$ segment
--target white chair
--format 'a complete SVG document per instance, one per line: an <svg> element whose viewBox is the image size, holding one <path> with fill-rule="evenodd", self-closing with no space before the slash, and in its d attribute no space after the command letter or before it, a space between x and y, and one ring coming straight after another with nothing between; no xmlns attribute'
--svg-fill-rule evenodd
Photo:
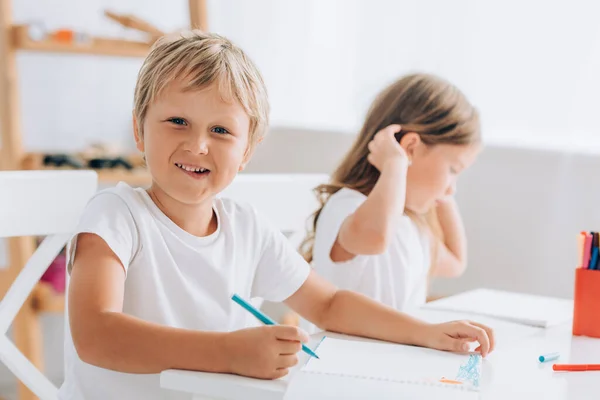
<svg viewBox="0 0 600 400"><path fill-rule="evenodd" d="M42 400L56 400L58 390L19 350L8 338L6 334L14 319L49 265L65 245L76 226L83 210L88 201L97 190L97 174L91 171L0 171L0 238L8 238L28 236L47 236L24 266L0 302L0 361L7 366L24 385Z"/></svg>
<svg viewBox="0 0 600 400"><path fill-rule="evenodd" d="M251 204L263 216L270 220L275 226L281 230L297 249L300 244L306 231L306 224L309 218L319 205L313 190L317 186L328 181L329 176L325 174L255 174L243 173L238 175L230 185L221 193L220 197L230 198L237 201ZM253 305L260 308L263 303L261 299L250 299ZM296 318L295 314L287 313L283 318L289 318L291 324ZM257 320L257 325L261 324Z"/></svg>
<svg viewBox="0 0 600 400"><path fill-rule="evenodd" d="M328 182L329 178L328 174L246 174L242 173L238 175L230 185L219 195L222 197L231 198L235 200L248 203L254 206L260 214L272 221L294 244L299 244L298 238L304 235L308 218L314 213L319 205L313 189L320 184Z"/></svg>

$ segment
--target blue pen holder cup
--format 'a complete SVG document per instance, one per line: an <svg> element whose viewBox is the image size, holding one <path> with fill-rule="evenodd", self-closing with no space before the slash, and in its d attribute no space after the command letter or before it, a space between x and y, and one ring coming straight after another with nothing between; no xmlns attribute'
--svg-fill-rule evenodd
<svg viewBox="0 0 600 400"><path fill-rule="evenodd" d="M574 306L573 323L573 335L600 338L600 270L593 270L577 268L575 278Z"/></svg>

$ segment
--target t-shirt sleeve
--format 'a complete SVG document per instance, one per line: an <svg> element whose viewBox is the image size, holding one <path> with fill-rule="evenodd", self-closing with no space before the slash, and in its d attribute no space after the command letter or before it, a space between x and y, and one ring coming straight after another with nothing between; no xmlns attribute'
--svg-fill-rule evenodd
<svg viewBox="0 0 600 400"><path fill-rule="evenodd" d="M281 231L270 222L257 215L259 236L261 237L261 251L252 288L252 297L259 297L272 302L280 302L285 300L295 293L305 282L310 272L310 266Z"/></svg>
<svg viewBox="0 0 600 400"><path fill-rule="evenodd" d="M328 200L319 216L317 223L313 253L313 261L318 271L321 266L332 266L336 264L330 258L330 252L339 234L342 225L348 216L354 213L366 199L366 196L358 192L347 189L341 189L343 190L335 194ZM351 265L358 265L360 260L361 256L357 256L352 261Z"/></svg>
<svg viewBox="0 0 600 400"><path fill-rule="evenodd" d="M67 270L70 272L72 268L76 250L77 236L81 233L92 233L102 238L119 259L126 273L130 263L137 251L139 243L138 237L138 233L134 219L125 201L116 194L108 192L98 194L90 200L85 209L74 234L67 247Z"/></svg>

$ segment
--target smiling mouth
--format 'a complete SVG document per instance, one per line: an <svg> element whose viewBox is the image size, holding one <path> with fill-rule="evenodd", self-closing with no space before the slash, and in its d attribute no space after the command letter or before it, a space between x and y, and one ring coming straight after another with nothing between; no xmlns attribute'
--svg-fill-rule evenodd
<svg viewBox="0 0 600 400"><path fill-rule="evenodd" d="M192 166L184 164L176 163L175 162L175 166L184 171L190 174L199 176L209 174L210 170L205 168Z"/></svg>

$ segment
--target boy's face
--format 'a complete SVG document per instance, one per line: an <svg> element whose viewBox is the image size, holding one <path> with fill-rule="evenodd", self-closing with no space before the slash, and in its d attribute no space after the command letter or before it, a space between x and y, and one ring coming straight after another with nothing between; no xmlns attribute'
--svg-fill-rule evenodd
<svg viewBox="0 0 600 400"><path fill-rule="evenodd" d="M147 165L153 178L153 185L157 185L165 194L181 203L191 205L200 203L212 198L230 184L236 174L244 168L249 141L250 119L239 103L227 103L222 100L216 84L198 91L183 91L182 82L172 82L148 109L143 128L143 139L139 134L139 129L135 128L137 148L145 154Z"/></svg>

